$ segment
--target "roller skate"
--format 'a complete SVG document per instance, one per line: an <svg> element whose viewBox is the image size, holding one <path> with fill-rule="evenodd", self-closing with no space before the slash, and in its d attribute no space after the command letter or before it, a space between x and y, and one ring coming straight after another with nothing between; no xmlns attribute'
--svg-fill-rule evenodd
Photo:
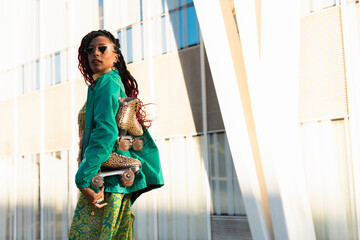
<svg viewBox="0 0 360 240"><path fill-rule="evenodd" d="M123 186L128 187L132 186L135 178L135 174L138 174L141 166L141 162L134 158L121 155L114 153L112 153L108 160L102 164L101 163L101 168L98 174L92 178L91 182L93 187L98 188L104 186L104 178L110 176L119 175L119 177Z"/></svg>
<svg viewBox="0 0 360 240"><path fill-rule="evenodd" d="M139 100L135 98L128 97L124 97L119 99L119 104L120 104L118 112L116 116L116 120L119 132L118 143L119 149L123 151L127 151L132 146L135 151L140 151L143 147L143 141L140 137L143 135L143 131L142 127L138 121L137 122L136 113L139 108Z"/></svg>

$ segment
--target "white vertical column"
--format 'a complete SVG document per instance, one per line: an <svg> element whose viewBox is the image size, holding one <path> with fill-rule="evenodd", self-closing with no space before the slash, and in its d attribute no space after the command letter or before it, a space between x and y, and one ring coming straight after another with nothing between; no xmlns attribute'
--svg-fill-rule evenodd
<svg viewBox="0 0 360 240"><path fill-rule="evenodd" d="M354 199L357 211L355 213L357 220L357 226L352 226L357 228L358 238L360 235L360 209L359 211L360 203L360 151L359 153L360 145L360 112L359 108L360 102L360 71L359 67L360 63L359 28L356 5L355 1L350 1L340 0L341 6L341 12L343 35L345 58L346 75L348 100L350 129L351 158L351 162L349 164L349 171L351 176L349 176L349 184L353 183L353 187L355 194Z"/></svg>
<svg viewBox="0 0 360 240"><path fill-rule="evenodd" d="M241 64L242 53L236 27L233 21L230 7L226 6L230 2L215 0L194 0L197 15L207 53L220 108L228 138L231 151L241 190L243 194L245 207L253 239L271 239L272 235L266 215L266 203L262 194L250 140L250 136L254 132L248 132L249 128L246 121L251 121L251 111L250 100L247 93L247 87L244 81L242 96L239 90L239 68L244 68ZM223 14L221 7L227 7L226 14ZM240 66L236 65L240 60ZM228 24L230 24L230 30Z"/></svg>
<svg viewBox="0 0 360 240"><path fill-rule="evenodd" d="M259 75L248 81L250 82L256 130L258 135L261 158L263 166L275 239L305 239L310 240L316 238L305 183L304 172L299 143L298 128L299 57L300 23L300 1L274 0L262 0L261 58Z"/></svg>
<svg viewBox="0 0 360 240"><path fill-rule="evenodd" d="M40 239L43 240L44 238L44 230L45 226L44 217L44 184L45 186L43 175L44 177L44 170L43 164L45 160L45 150L44 152L45 146L45 116L44 93L46 85L47 69L46 71L47 63L46 58L43 58L42 64L40 66L40 108L40 115L41 113L40 120L40 151L39 172L40 178L39 182L40 190L40 205L39 209L40 213ZM44 46L44 38L42 34L45 34L45 23L41 20L44 16L45 9L44 2L39 1L39 39L40 43L39 44L39 57L44 56L45 52L44 51L45 49L41 47Z"/></svg>
<svg viewBox="0 0 360 240"><path fill-rule="evenodd" d="M21 69L18 73L18 79L16 79L14 90L14 144L13 167L12 177L13 185L13 189L12 193L13 201L13 231L13 239L16 240L17 238L17 205L18 203L17 198L18 186L17 177L18 145L18 104L20 88L19 83L22 76L22 72ZM20 20L19 11L15 11L17 3L21 6L23 4L18 1L10 1L9 12L13 12L15 16L12 20L13 20L13 29L20 29ZM21 43L18 32L14 30L13 39L15 39L14 45L21 45ZM13 48L14 53L13 56L21 56L19 48ZM18 61L10 58L14 64L14 65L18 65Z"/></svg>
<svg viewBox="0 0 360 240"><path fill-rule="evenodd" d="M152 15L152 6L148 0L147 5L143 4L143 9L145 5L148 18L148 24L143 24L143 32L147 31L148 40L147 42L148 46L149 70L150 101L151 103L155 103L155 84L154 79L153 48L153 26L151 17ZM158 203L156 194L153 194L153 209L154 217L153 215L154 227L154 239L158 239L158 218L157 214L158 210L157 205ZM149 130L153 136L156 136L156 128L157 126L156 121ZM151 112L151 116L154 116L155 112L155 110L153 105L151 105L150 112ZM144 33L142 37L146 36L145 35ZM145 9L142 10L145 12Z"/></svg>
<svg viewBox="0 0 360 240"><path fill-rule="evenodd" d="M209 169L208 146L208 136L207 113L207 108L206 87L206 83L205 60L205 49L204 44L201 33L200 31L200 56L201 78L201 83L202 105L202 114L203 134L204 132L203 141L203 154L202 154L206 171L204 175L205 179L204 178L204 183L208 183L209 176L206 174L209 173ZM208 184L204 188L205 203L204 206L205 218L206 234L209 240L211 239L211 224L210 220L211 208L211 200L210 185Z"/></svg>
<svg viewBox="0 0 360 240"><path fill-rule="evenodd" d="M76 50L70 44L74 42L74 30L73 23L76 21L74 17L77 14L74 9L74 5L73 1L66 0L66 18L67 26L66 24L67 32L67 42L66 46L67 50L67 78L70 82L71 100L71 150L69 155L70 159L68 159L68 170L69 192L67 201L68 203L68 223L71 224L73 215L78 198L79 192L75 184L75 176L78 166L77 158L79 149L78 144L79 139L78 137L77 114L75 107L76 106L75 101L76 97L75 86L75 82L77 74L74 72L74 68L72 66L77 64L77 58L73 59L74 55L71 53Z"/></svg>

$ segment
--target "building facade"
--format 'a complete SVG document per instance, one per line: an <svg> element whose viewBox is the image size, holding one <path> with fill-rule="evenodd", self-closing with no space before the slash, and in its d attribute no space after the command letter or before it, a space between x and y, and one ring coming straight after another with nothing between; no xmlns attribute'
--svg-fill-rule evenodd
<svg viewBox="0 0 360 240"><path fill-rule="evenodd" d="M151 103L146 109L154 121L150 130L160 148L165 184L163 188L144 195L134 204L135 220L135 238L140 239L203 239L211 236L211 216L229 215L238 221L246 222L246 216L237 179L235 174L207 59L200 41L200 31L193 1L151 1L147 0L125 1L34 1L8 2L8 14L19 13L9 17L10 25L18 49L16 53L19 57L1 65L1 82L4 86L1 91L1 143L1 161L7 172L1 178L12 183L6 186L6 194L2 198L0 239L66 239L78 194L74 181L77 166L76 159L78 148L77 114L86 99L87 87L78 69L77 51L82 37L92 30L105 29L111 32L120 40L121 48L130 71L139 83L140 97L144 103ZM212 207L211 198L216 202Z"/></svg>
<svg viewBox="0 0 360 240"><path fill-rule="evenodd" d="M134 227L135 239L359 239L360 203L359 111L360 71L360 10L358 1L331 1L310 0L294 1L274 0L269 3L265 1L215 0L30 0L4 1L2 13L5 17L3 45L4 56L0 60L0 162L3 170L0 180L5 183L0 198L0 239L66 239L79 192L73 182L77 168L78 140L77 115L86 99L87 87L78 69L77 51L82 37L92 30L105 29L113 33L120 41L122 51L130 72L139 83L140 99L145 103L147 112L154 121L150 130L159 148L165 183L164 187L145 194L135 202L133 209L136 218Z"/></svg>

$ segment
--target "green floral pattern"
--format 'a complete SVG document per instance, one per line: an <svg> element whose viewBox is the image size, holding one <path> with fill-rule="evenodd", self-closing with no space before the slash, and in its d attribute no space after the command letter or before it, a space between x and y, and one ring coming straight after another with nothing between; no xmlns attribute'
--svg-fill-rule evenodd
<svg viewBox="0 0 360 240"><path fill-rule="evenodd" d="M69 234L68 239L71 240L110 240L114 239L129 240L133 240L133 232L132 232L134 217L130 207L130 194L114 193L105 193L105 201L108 205L100 209L97 208L88 202L85 197L81 194L78 202L75 211Z"/></svg>

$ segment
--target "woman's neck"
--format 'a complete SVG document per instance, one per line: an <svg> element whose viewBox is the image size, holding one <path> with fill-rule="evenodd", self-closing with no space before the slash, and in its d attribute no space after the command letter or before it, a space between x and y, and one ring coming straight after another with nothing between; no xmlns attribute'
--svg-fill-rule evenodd
<svg viewBox="0 0 360 240"><path fill-rule="evenodd" d="M111 67L111 68L106 69L96 73L97 74L92 75L93 81L95 81L101 76L107 73L116 69L115 67Z"/></svg>

